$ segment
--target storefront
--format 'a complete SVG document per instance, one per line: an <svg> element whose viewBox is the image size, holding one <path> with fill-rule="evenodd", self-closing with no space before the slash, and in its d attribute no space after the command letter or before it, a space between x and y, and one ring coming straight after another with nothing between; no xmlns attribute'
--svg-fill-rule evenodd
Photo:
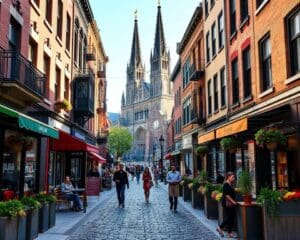
<svg viewBox="0 0 300 240"><path fill-rule="evenodd" d="M2 199L4 192L8 190L13 191L16 197L21 197L25 194L29 194L44 190L43 176L45 176L46 172L45 166L47 161L47 154L43 154L41 150L43 145L47 142L48 137L55 139L58 138L58 131L48 125L15 110L0 104L0 168L0 186L1 192L0 199ZM47 153L47 143L44 147Z"/></svg>
<svg viewBox="0 0 300 240"><path fill-rule="evenodd" d="M55 186L60 186L66 176L70 176L72 181L76 186L81 187L85 187L86 182L86 178L88 170L92 169L94 163L101 164L99 165L106 163L106 159L100 156L98 147L87 143L67 133L60 131L59 134L59 139L52 140L50 144L49 178L48 179L50 187Z"/></svg>
<svg viewBox="0 0 300 240"><path fill-rule="evenodd" d="M193 151L192 138L192 134L188 134L190 135L183 136L182 139L182 149L183 167L182 171L183 170L185 175L192 175L193 173L194 168L193 163Z"/></svg>

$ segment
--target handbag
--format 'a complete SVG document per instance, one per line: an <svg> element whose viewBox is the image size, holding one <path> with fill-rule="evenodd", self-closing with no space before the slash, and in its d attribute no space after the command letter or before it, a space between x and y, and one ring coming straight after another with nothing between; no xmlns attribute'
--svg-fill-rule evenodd
<svg viewBox="0 0 300 240"><path fill-rule="evenodd" d="M152 179L151 181L150 179L149 184L150 188L154 186Z"/></svg>
<svg viewBox="0 0 300 240"><path fill-rule="evenodd" d="M228 208L232 208L236 206L231 202L233 201L231 201L226 198L225 199L225 206Z"/></svg>

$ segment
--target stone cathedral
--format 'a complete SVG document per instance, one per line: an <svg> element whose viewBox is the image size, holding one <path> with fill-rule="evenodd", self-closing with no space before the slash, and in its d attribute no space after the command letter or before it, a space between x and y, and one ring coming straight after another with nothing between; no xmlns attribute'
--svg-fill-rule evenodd
<svg viewBox="0 0 300 240"><path fill-rule="evenodd" d="M163 152L166 152L166 141L167 123L171 117L173 105L173 99L172 86L169 78L170 74L170 54L167 48L164 33L160 3L157 8L157 14L155 30L154 47L151 52L150 57L150 82L145 79L146 74L145 69L145 65L142 59L137 17L135 15L133 36L131 50L131 54L127 68L126 94L123 93L121 101L121 125L126 126L132 134L134 139L131 151L123 156L123 160L144 161L155 163L161 157L161 149L159 141L161 135L165 138Z"/></svg>

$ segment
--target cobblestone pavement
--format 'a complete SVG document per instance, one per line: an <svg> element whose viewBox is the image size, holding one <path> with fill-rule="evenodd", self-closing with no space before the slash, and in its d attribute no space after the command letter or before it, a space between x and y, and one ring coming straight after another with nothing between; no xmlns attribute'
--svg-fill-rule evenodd
<svg viewBox="0 0 300 240"><path fill-rule="evenodd" d="M150 200L148 204L145 202L141 182L138 186L137 182L130 181L130 189L126 190L125 205L124 209L118 207L116 194L110 199L105 202L91 215L87 221L80 226L71 234L68 240L96 240L100 239L129 240L167 240L176 239L185 240L202 239L209 240L218 239L215 234L211 232L191 214L181 206L178 206L178 213L171 212L169 208L168 197L166 191L159 187L151 189Z"/></svg>

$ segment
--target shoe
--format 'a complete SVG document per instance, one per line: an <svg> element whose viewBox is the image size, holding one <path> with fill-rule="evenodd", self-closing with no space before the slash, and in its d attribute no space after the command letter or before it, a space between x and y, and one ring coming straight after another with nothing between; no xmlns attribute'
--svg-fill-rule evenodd
<svg viewBox="0 0 300 240"><path fill-rule="evenodd" d="M215 230L219 233L220 237L224 237L224 234L220 227L219 227Z"/></svg>
<svg viewBox="0 0 300 240"><path fill-rule="evenodd" d="M237 238L237 235L233 234L234 233L229 233L228 236L230 238Z"/></svg>
<svg viewBox="0 0 300 240"><path fill-rule="evenodd" d="M122 208L126 207L124 206L126 205L122 204Z"/></svg>
<svg viewBox="0 0 300 240"><path fill-rule="evenodd" d="M174 209L174 213L177 213L177 211L178 210Z"/></svg>
<svg viewBox="0 0 300 240"><path fill-rule="evenodd" d="M170 210L174 209L173 208L173 204L170 204Z"/></svg>

